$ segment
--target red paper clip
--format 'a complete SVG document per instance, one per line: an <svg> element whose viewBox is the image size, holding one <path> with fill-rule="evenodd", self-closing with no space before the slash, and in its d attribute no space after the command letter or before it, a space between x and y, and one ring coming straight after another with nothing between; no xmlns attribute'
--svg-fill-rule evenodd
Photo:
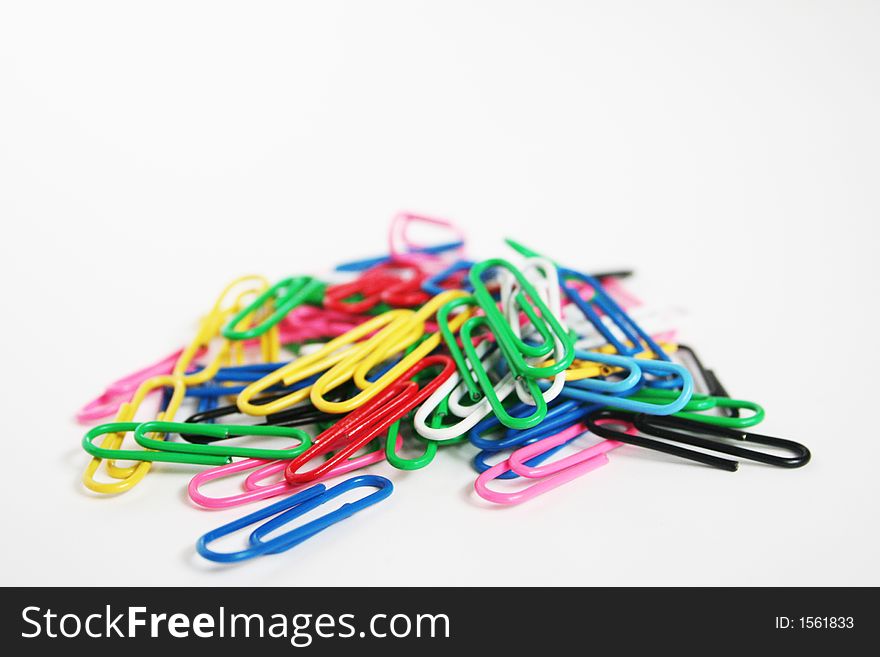
<svg viewBox="0 0 880 657"><path fill-rule="evenodd" d="M429 396L452 375L456 368L453 360L447 355L432 355L423 359L404 372L399 379L365 405L346 415L338 422L317 436L309 449L290 461L285 470L285 479L291 484L305 483L321 477L387 430L395 422L401 419ZM412 378L421 371L434 366L442 366L440 373L426 385L420 388ZM304 472L296 472L307 463L332 451L337 452L317 467Z"/></svg>
<svg viewBox="0 0 880 657"><path fill-rule="evenodd" d="M383 302L399 307L410 307L423 304L430 297L421 290L421 284L427 274L416 264L398 264L391 262L385 262L370 268L364 272L354 281L330 286L325 290L324 305L326 309L352 314L359 314L367 312ZM357 295L362 296L357 300L345 301Z"/></svg>

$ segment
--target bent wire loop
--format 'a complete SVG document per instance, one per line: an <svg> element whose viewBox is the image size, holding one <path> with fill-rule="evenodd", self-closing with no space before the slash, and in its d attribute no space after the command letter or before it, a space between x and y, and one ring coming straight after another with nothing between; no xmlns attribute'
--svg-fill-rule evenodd
<svg viewBox="0 0 880 657"><path fill-rule="evenodd" d="M577 423L588 413L596 409L597 405L585 405L572 399L553 404L542 422L536 426L523 429L507 429L503 437L499 438L493 438L488 435L493 429L501 424L499 418L493 415L485 418L474 426L468 433L468 438L472 444L482 450L489 451L499 451L518 446L533 438L543 438ZM510 413L515 416L529 411L530 406L520 403L511 408Z"/></svg>
<svg viewBox="0 0 880 657"><path fill-rule="evenodd" d="M515 492L501 492L490 489L489 484L511 468L508 459L491 467L479 475L474 484L475 490L480 497L497 504L512 505L525 502L596 469L608 463L608 459L605 453L597 449L595 454L578 464L568 467L553 475L545 478ZM573 426L557 435L557 439L564 443L576 437L583 432L581 426Z"/></svg>
<svg viewBox="0 0 880 657"><path fill-rule="evenodd" d="M253 415L266 415L277 412L309 398L318 409L332 413L344 413L352 411L377 395L415 363L429 353L440 343L439 333L424 335L426 319L447 301L466 294L460 291L447 291L431 300L416 311L399 309L389 311L328 342L316 352L299 358L246 387L238 396L236 402L242 412ZM315 383L270 402L257 403L254 397L279 383L289 386L308 377L321 373ZM353 379L361 391L351 398L341 401L333 401L326 398L326 393ZM420 343L374 381L367 379L371 369L412 346L422 338ZM470 315L463 313L452 320L453 328L457 328Z"/></svg>
<svg viewBox="0 0 880 657"><path fill-rule="evenodd" d="M474 263L467 260L458 260L439 272L427 277L423 280L421 285L424 292L433 295L437 295L448 289L462 289L467 291L471 291L472 287L466 279L467 272Z"/></svg>
<svg viewBox="0 0 880 657"><path fill-rule="evenodd" d="M506 260L496 258L482 261L474 265L469 272L469 279L474 289L473 296L484 312L486 321L499 344L511 369L516 376L530 378L553 377L568 368L574 359L573 340L533 285L523 273ZM497 306L483 279L483 273L490 269L502 270L515 281L516 289L509 304L522 310L535 332L543 339L539 342L526 342L512 330L508 318ZM557 349L557 345L561 345L562 353L549 365L542 363L534 364L529 362L528 358L546 358Z"/></svg>
<svg viewBox="0 0 880 657"><path fill-rule="evenodd" d="M311 446L311 438L305 431L291 427L257 425L253 426L214 424L195 424L180 422L151 421L140 424L135 430L134 434L136 442L145 448L162 452L169 452L174 456L178 456L177 462L187 463L193 455L213 455L227 457L240 457L266 459L293 459ZM274 449L216 444L212 442L208 444L201 444L174 442L148 437L149 433L163 434L178 433L185 430L189 435L195 435L209 437L214 441L243 436L272 436L298 439L298 444L293 447Z"/></svg>
<svg viewBox="0 0 880 657"><path fill-rule="evenodd" d="M259 337L278 324L293 308L306 303L320 303L324 293L325 284L309 276L301 276L282 279L257 296L255 300L236 313L222 329L222 336L231 340L241 340ZM242 330L240 326L248 316L254 315L272 301L274 309L271 313L256 325Z"/></svg>
<svg viewBox="0 0 880 657"><path fill-rule="evenodd" d="M755 402L724 397L694 393L686 405L672 416L730 428L745 428L757 425L765 418L765 409ZM679 394L675 391L653 388L644 388L629 397L630 400L638 400L647 402L673 401ZM727 415L714 415L704 412L713 410L734 411ZM749 415L744 415L741 411L750 411Z"/></svg>
<svg viewBox="0 0 880 657"><path fill-rule="evenodd" d="M329 489L324 484L317 484L292 496L208 532L197 540L196 549L201 556L212 561L228 563L246 560L260 555L281 553L299 544L331 526L388 497L393 492L393 484L386 478L374 475L361 475L349 479ZM354 502L344 504L327 514L269 540L265 540L267 535L295 519L345 493L360 487L375 487L376 491ZM256 527L249 536L249 547L233 552L220 552L210 549L209 543L268 518L266 522Z"/></svg>
<svg viewBox="0 0 880 657"><path fill-rule="evenodd" d="M584 379L567 383L561 392L561 396L635 412L657 415L668 415L680 411L687 405L693 394L693 377L685 367L676 363L658 360L636 359L624 356L615 356L593 352L579 352L579 357L612 364L617 362L619 367L630 367L637 368L646 373L662 376L676 375L682 390L672 393L670 401L661 402L659 397L630 397L631 392L616 393L608 392L608 382L594 379Z"/></svg>
<svg viewBox="0 0 880 657"><path fill-rule="evenodd" d="M560 268L560 285L563 292L577 307L595 328L620 355L631 356L648 349L653 352L659 359L669 361L669 357L647 332L642 329L604 289L600 281L594 277L568 268ZM579 290L570 283L571 279L587 284L593 291L592 299L585 299ZM603 320L602 315L607 316L618 330L626 337L621 341Z"/></svg>
<svg viewBox="0 0 880 657"><path fill-rule="evenodd" d="M488 398L484 397L475 403L468 406L458 406L456 410L452 410L450 402L458 399L467 393L466 387L459 370L456 370L417 410L414 417L414 426L417 433L426 439L437 442L449 442L458 440L482 419L492 413L492 406ZM496 350L486 355L490 346L489 342L484 342L476 347L475 354L484 369L500 357L500 351ZM505 399L514 389L513 374L507 374L493 386L494 396L501 400ZM451 413L461 418L457 423L450 425L443 425L436 423L431 427L427 420L435 410L439 410L443 406L442 417Z"/></svg>
<svg viewBox="0 0 880 657"><path fill-rule="evenodd" d="M600 454L604 454L625 444L619 441L605 439L597 444L580 450L576 453L565 457L557 461L540 465L534 462L537 457L544 456L551 450L555 450L562 447L568 442L561 433L522 447L513 452L508 458L508 464L512 472L527 478L541 478L556 474L570 467L575 466ZM582 435L588 431L583 424L577 424L580 431L575 437ZM628 433L635 433L635 428L630 426L626 428ZM599 426L608 420L598 420Z"/></svg>
<svg viewBox="0 0 880 657"><path fill-rule="evenodd" d="M190 498L195 504L208 509L230 508L273 497L292 494L300 491L317 482L337 477L381 461L385 458L384 449L380 448L371 452L350 458L314 481L304 484L293 485L283 478L283 473L287 465L287 460L246 459L206 470L195 475L191 480L187 488ZM202 491L202 487L210 482L246 472L251 473L243 480L243 492L222 496L214 496ZM268 484L259 483L267 478L281 474L281 479ZM402 441L398 435L398 449Z"/></svg>
<svg viewBox="0 0 880 657"><path fill-rule="evenodd" d="M390 425L402 418L430 395L451 376L455 368L453 361L448 356L432 355L418 361L408 369L394 382L370 401L347 415L315 438L312 446L303 453L288 463L284 473L287 481L294 484L307 482L324 475L388 429ZM442 369L430 382L421 387L412 379L422 371L439 365ZM307 462L332 451L336 452L329 459L305 472L298 472Z"/></svg>
<svg viewBox="0 0 880 657"><path fill-rule="evenodd" d="M263 291L269 284L263 276L245 276L234 280L224 288L210 311L201 321L196 335L189 345L183 349L174 366L170 375L153 376L139 385L130 402L122 404L115 418L116 422L131 422L145 398L152 392L167 387L172 387L172 392L157 419L172 420L184 399L187 386L199 384L211 379L220 367L230 359L232 343L223 339L216 354L205 368L193 374L187 374L195 358L204 351L219 333L221 325L229 315L238 309L246 295ZM117 494L127 491L141 481L150 470L152 461L142 459L136 465L121 467L112 459L105 460L93 453L92 457L81 478L85 486L93 491L105 494ZM101 444L101 449L115 449L120 447L124 440L125 432L107 433ZM277 351L277 335L260 343L267 358ZM119 481L113 482L99 481L94 477L103 461L108 474ZM231 306L224 306L224 301L231 295L235 300ZM233 296L237 287L243 285L250 286Z"/></svg>
<svg viewBox="0 0 880 657"><path fill-rule="evenodd" d="M145 381L154 376L170 374L184 349L181 348L156 362L123 377L109 384L101 395L84 405L76 414L76 420L81 423L85 423L104 418L115 414L124 402L129 400L139 386Z"/></svg>
<svg viewBox="0 0 880 657"><path fill-rule="evenodd" d="M648 416L644 414L633 415L604 410L588 415L586 424L591 431L602 437L651 449L727 471L736 471L739 465L737 461L682 447L674 443L683 444L783 468L798 468L807 464L811 456L809 450L802 444L792 441L709 424L685 418ZM725 441L741 441L790 451L794 456L786 457L748 449ZM622 433L608 426L602 426L599 421L605 419L633 423L639 435ZM664 440L656 440L646 436L653 436Z"/></svg>
<svg viewBox="0 0 880 657"><path fill-rule="evenodd" d="M433 298L416 311L407 311L399 322L389 325L386 330L377 335L377 341L371 349L367 349L343 359L318 379L311 388L309 398L316 407L327 412L345 413L354 410L373 398L429 355L441 342L440 332L425 334L425 322L449 301L466 295L463 291L449 290ZM351 379L361 391L350 398L340 402L328 400L325 395L343 382ZM375 368L380 367L389 356L403 351L407 352L377 379L371 381L368 377ZM459 326L470 316L466 310L451 321L450 325L453 330ZM444 375L443 380L449 377Z"/></svg>
<svg viewBox="0 0 880 657"><path fill-rule="evenodd" d="M399 420L390 425L385 442L385 456L390 465L398 469L411 471L423 468L432 462L438 450L438 442L424 439L419 440L424 443L424 448L421 455L414 457L407 458L400 455L397 446L402 442L399 438L401 421Z"/></svg>
<svg viewBox="0 0 880 657"><path fill-rule="evenodd" d="M478 430L471 432L470 438L485 447L474 457L472 463L478 474L492 467L486 460L502 452L516 450L527 445L539 442L580 423L587 414L599 408L595 405L583 405L567 400L552 406L544 422L534 428L523 430L508 429L503 438L495 440L484 437L483 430L490 428L489 423L484 424ZM549 458L564 447L567 442L563 442L536 455L526 461L527 465L536 466ZM511 469L495 477L498 479L513 479L520 476ZM578 436L574 435L572 440Z"/></svg>

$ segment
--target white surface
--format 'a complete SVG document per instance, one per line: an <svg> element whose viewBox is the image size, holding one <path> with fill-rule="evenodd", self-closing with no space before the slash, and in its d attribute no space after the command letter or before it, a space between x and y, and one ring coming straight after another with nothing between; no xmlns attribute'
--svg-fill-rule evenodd
<svg viewBox="0 0 880 657"><path fill-rule="evenodd" d="M875 2L727 3L262 3L5 3L0 11L0 263L6 300L2 331L4 460L2 584L880 584L878 509L880 450L876 415L880 88L880 7ZM185 473L156 471L127 495L99 500L78 483L86 461L72 413L111 380L167 353L182 342L227 279L253 271L272 277L323 269L338 259L382 252L387 221L401 207L449 217L467 226L475 256L504 254L500 238L509 234L583 270L632 265L640 272L636 287L651 303L688 309L686 337L734 394L766 405L765 432L803 441L813 450L813 463L799 471L783 471L747 464L733 475L627 448L612 454L610 465L521 507L499 509L474 498L468 449L445 451L428 469L410 474L374 466L396 482L393 497L286 554L231 568L215 568L193 554L197 535L249 509L207 513L185 503Z"/></svg>

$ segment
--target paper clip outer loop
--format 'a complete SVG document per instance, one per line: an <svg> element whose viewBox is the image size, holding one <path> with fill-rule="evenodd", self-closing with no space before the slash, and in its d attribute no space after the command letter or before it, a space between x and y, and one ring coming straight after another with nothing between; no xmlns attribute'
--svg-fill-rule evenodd
<svg viewBox="0 0 880 657"><path fill-rule="evenodd" d="M150 421L139 425L135 430L135 439L139 444L148 449L177 453L183 456L203 454L227 457L240 457L264 459L293 459L311 446L311 438L305 431L292 427L253 425L198 424L179 422ZM211 443L201 444L172 442L148 437L147 433L169 434L182 432L219 439L224 439L240 436L275 436L295 439L299 441L293 448L273 449L220 445Z"/></svg>
<svg viewBox="0 0 880 657"><path fill-rule="evenodd" d="M259 403L255 398L273 386L282 383L289 386L313 375L321 373L327 374L334 366L348 358L360 357L365 351L373 348L382 339L383 331L406 319L414 311L402 309L383 313L331 340L314 353L299 358L245 387L235 400L240 412L250 415L263 416L277 413L309 398L312 386L305 387L269 402ZM349 377L339 377L326 382L327 389L341 385Z"/></svg>
<svg viewBox="0 0 880 657"><path fill-rule="evenodd" d="M324 293L325 285L312 277L302 276L285 278L270 287L262 293L251 303L236 313L222 329L222 336L230 340L243 340L259 337L276 325L294 308L300 305L311 302L318 302ZM274 300L274 311L257 325L244 330L237 328L247 316L255 313L268 302Z"/></svg>
<svg viewBox="0 0 880 657"><path fill-rule="evenodd" d="M285 470L285 477L289 483L305 483L325 474L377 437L392 424L403 417L429 396L452 375L455 369L454 364L447 355L432 355L417 362L370 403L351 413L314 439L314 444L308 450L290 462ZM421 388L410 379L420 372L438 365L442 368L435 378ZM306 472L297 472L301 467L313 459L333 450L338 450L335 454L320 465Z"/></svg>
<svg viewBox="0 0 880 657"><path fill-rule="evenodd" d="M505 259L495 258L476 263L470 270L469 277L474 290L473 295L482 309L511 368L519 376L533 378L553 377L565 370L572 364L574 357L574 347L572 338L542 299L530 281L516 268ZM482 279L482 273L491 268L505 269L516 281L520 288L515 294L514 298L543 339L543 343L532 345L519 338L512 332L505 316L499 309ZM550 365L532 365L525 358L547 357L556 347L553 335L563 348L563 354Z"/></svg>
<svg viewBox="0 0 880 657"><path fill-rule="evenodd" d="M206 533L197 540L196 548L200 555L209 560L225 563L239 562L261 555L286 551L334 524L388 497L394 489L389 479L373 475L364 475L351 478L328 490L323 484L318 484L296 494ZM261 540L266 534L350 490L362 486L376 487L375 492L355 502L346 504L326 515L268 541ZM219 552L209 549L209 543L267 518L271 519L255 529L250 536L248 548L233 552Z"/></svg>
<svg viewBox="0 0 880 657"><path fill-rule="evenodd" d="M564 387L561 395L568 398L593 403L602 404L609 407L633 412L657 415L669 415L677 412L684 408L689 401L693 393L693 379L687 368L672 362L663 361L639 360L635 366L648 373L661 375L672 374L678 374L682 383L682 388L675 399L665 404L653 403L595 391L588 388L602 382L589 379L569 383ZM616 358L630 358L620 356Z"/></svg>
<svg viewBox="0 0 880 657"><path fill-rule="evenodd" d="M474 484L475 490L480 497L496 504L513 505L523 503L573 480L608 463L608 459L604 451L599 453L577 465L569 467L554 475L541 480L515 492L502 493L489 488L489 484L495 479L510 469L509 458L493 466L478 476ZM574 426L560 433L557 438L563 441L570 440L581 433L580 426Z"/></svg>
<svg viewBox="0 0 880 657"><path fill-rule="evenodd" d="M435 332L429 335L376 380L371 382L367 378L370 371L389 355L405 350L424 334L424 326L426 319L449 301L467 295L460 291L448 291L433 298L421 308L407 316L399 323L388 326L387 330L377 337L377 343L373 348L351 356L340 362L313 384L309 396L314 406L320 410L330 413L345 413L353 411L376 396L400 377L407 377L406 373L435 349L440 343L440 334ZM332 401L325 398L325 394L349 378L362 390L353 397L342 401ZM454 330L469 317L465 311L451 321L450 327Z"/></svg>

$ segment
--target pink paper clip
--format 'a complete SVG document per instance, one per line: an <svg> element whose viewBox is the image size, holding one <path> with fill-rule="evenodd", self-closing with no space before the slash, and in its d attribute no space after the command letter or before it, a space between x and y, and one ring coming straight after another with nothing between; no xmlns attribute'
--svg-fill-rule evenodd
<svg viewBox="0 0 880 657"><path fill-rule="evenodd" d="M289 495L320 482L357 470L385 459L385 449L384 445L375 451L349 459L314 481L296 485L289 484L283 476L287 463L283 461L274 461L250 458L202 471L193 477L188 486L188 493L193 502L205 508L214 509L229 508L281 495ZM201 492L200 487L210 481L247 471L258 468L246 478L244 484L245 492L222 497L211 497ZM282 473L282 480L270 484L259 484L258 482L277 473ZM397 450L402 447L402 436L398 434L396 446Z"/></svg>
<svg viewBox="0 0 880 657"><path fill-rule="evenodd" d="M123 403L130 401L132 395L143 382L155 376L170 374L183 350L181 348L153 364L125 376L109 384L101 395L83 406L76 414L76 420L80 423L90 423L96 420L115 414Z"/></svg>
<svg viewBox="0 0 880 657"><path fill-rule="evenodd" d="M587 428L582 424L577 424L567 430L555 435L517 449L507 460L508 468L520 476L528 478L542 478L550 476L594 458L599 454L604 454L625 444L612 440L604 440L594 445L569 456L553 462L536 466L530 466L524 462L564 443L573 437L587 432ZM626 433L635 434L635 428L628 423L625 429ZM620 423L610 420L600 420L597 424Z"/></svg>
<svg viewBox="0 0 880 657"><path fill-rule="evenodd" d="M532 478L543 477L540 481L518 491L507 493L490 490L489 485L496 477L513 468L510 457L499 463L479 475L474 485L478 495L491 502L499 504L512 505L523 503L573 480L608 463L607 452L623 444L616 441L606 440L583 450L558 462L533 468L523 464L524 461L567 441L587 431L581 423L570 427L555 435L517 450L518 457L517 464L521 472L529 472ZM633 427L627 427L628 432Z"/></svg>
<svg viewBox="0 0 880 657"><path fill-rule="evenodd" d="M409 232L412 226L419 223L445 228L451 231L455 237L452 241L465 242L465 236L462 230L448 220L407 212L400 212L392 220L388 236L390 257L392 262L418 264L424 265L429 263L435 268L441 267L441 263L447 263L452 260L462 259L464 251L463 246L442 255L419 252L407 252L413 250L425 248L429 245L420 244L412 241L409 236Z"/></svg>

